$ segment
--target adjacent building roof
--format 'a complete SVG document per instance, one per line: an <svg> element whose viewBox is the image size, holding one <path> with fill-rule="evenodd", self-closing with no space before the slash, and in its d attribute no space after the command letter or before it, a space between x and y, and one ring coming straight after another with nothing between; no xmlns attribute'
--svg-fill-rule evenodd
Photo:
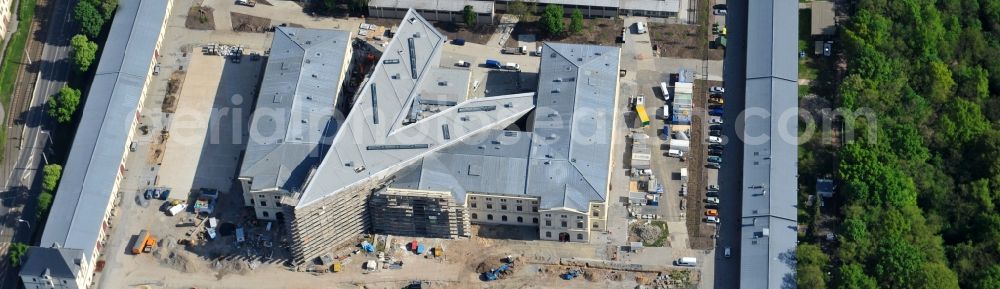
<svg viewBox="0 0 1000 289"><path fill-rule="evenodd" d="M317 165L328 148L336 127L335 108L349 59L351 44L351 35L347 31L278 27L275 32L250 129L250 135L239 177L252 178L251 191L277 189L292 191L300 189L312 168Z"/></svg>
<svg viewBox="0 0 1000 289"><path fill-rule="evenodd" d="M441 11L458 12L463 11L465 6L472 6L474 11L478 13L492 13L494 10L494 3L490 1L458 0L371 0L367 3L369 7L409 8L426 11Z"/></svg>
<svg viewBox="0 0 1000 289"><path fill-rule="evenodd" d="M755 2L747 8L746 49L745 101L743 143L741 234L741 256L740 287L746 288L795 288L795 272L794 255L797 237L797 107L797 66L794 52L797 47L796 26L786 23L797 23L798 11L798 2L790 0L770 0ZM746 6L730 6L734 11Z"/></svg>
<svg viewBox="0 0 1000 289"><path fill-rule="evenodd" d="M537 106L534 114L532 132L491 130L427 156L414 168L401 173L392 186L401 188L451 191L457 200L464 200L464 195L469 192L535 196L540 198L540 209L564 208L586 212L590 202L602 202L606 200L610 169L612 135L614 123L618 79L619 49L614 47L568 44L546 43L540 67Z"/></svg>
<svg viewBox="0 0 1000 289"><path fill-rule="evenodd" d="M442 104L432 109L419 102L420 88L427 81L438 81L430 72L439 65L441 48L446 39L433 26L411 9L407 13L368 80L363 84L351 111L336 134L331 148L309 181L303 193L297 197L295 206L302 207L337 193L369 179L388 175L432 152L458 142L476 133L511 124L533 108L533 93L528 93L475 99L453 104Z"/></svg>
<svg viewBox="0 0 1000 289"><path fill-rule="evenodd" d="M835 35L836 31L834 4L830 1L811 1L811 35Z"/></svg>
<svg viewBox="0 0 1000 289"><path fill-rule="evenodd" d="M661 12L672 12L676 13L680 12L680 0L621 0L621 9L630 10L656 11Z"/></svg>
<svg viewBox="0 0 1000 289"><path fill-rule="evenodd" d="M145 81L151 70L151 65L168 6L168 0L127 0L120 2L108 35L97 71L87 96L78 127L51 210L40 244L47 247L57 243L64 248L82 249L86 258L92 258L100 232L105 214L116 187L116 181L126 149Z"/></svg>
<svg viewBox="0 0 1000 289"><path fill-rule="evenodd" d="M29 247L26 253L26 260L21 266L20 276L48 276L58 278L76 278L76 274L80 269L80 263L83 259L83 251L79 249L72 249L53 247Z"/></svg>

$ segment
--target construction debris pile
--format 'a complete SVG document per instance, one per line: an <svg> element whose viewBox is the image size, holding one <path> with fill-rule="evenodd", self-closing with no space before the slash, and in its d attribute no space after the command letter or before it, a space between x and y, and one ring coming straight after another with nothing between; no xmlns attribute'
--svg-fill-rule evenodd
<svg viewBox="0 0 1000 289"><path fill-rule="evenodd" d="M635 224L632 228L633 235L637 237L642 243L646 244L650 244L655 243L662 233L662 229L647 222L643 222Z"/></svg>

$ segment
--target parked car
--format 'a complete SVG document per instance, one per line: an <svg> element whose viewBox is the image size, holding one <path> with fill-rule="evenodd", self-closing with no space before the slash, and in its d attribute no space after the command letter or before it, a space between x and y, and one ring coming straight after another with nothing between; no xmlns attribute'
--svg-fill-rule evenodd
<svg viewBox="0 0 1000 289"><path fill-rule="evenodd" d="M709 121L710 124L723 124L723 120L720 118L711 118Z"/></svg>
<svg viewBox="0 0 1000 289"><path fill-rule="evenodd" d="M712 104L707 107L710 109L724 109L724 106L720 104Z"/></svg>
<svg viewBox="0 0 1000 289"><path fill-rule="evenodd" d="M724 257L726 258L730 258L731 256L731 247L727 246L724 249Z"/></svg>
<svg viewBox="0 0 1000 289"><path fill-rule="evenodd" d="M716 197L708 197L707 199L706 197L706 202L709 203L714 204L718 204L720 203L718 198Z"/></svg>
<svg viewBox="0 0 1000 289"><path fill-rule="evenodd" d="M727 10L725 9L714 9L713 12L714 15L718 15L723 16L727 15Z"/></svg>
<svg viewBox="0 0 1000 289"><path fill-rule="evenodd" d="M460 38L456 38L451 41L452 44L455 45L463 46L464 45L466 41L464 39Z"/></svg>
<svg viewBox="0 0 1000 289"><path fill-rule="evenodd" d="M709 191L718 191L719 189L720 188L716 185L709 185L705 188Z"/></svg>
<svg viewBox="0 0 1000 289"><path fill-rule="evenodd" d="M711 197L718 197L719 192L717 191L707 191L706 194L706 196Z"/></svg>
<svg viewBox="0 0 1000 289"><path fill-rule="evenodd" d="M711 150L719 149L720 150L724 149L724 146L720 144L709 144L708 148Z"/></svg>
<svg viewBox="0 0 1000 289"><path fill-rule="evenodd" d="M719 204L707 203L704 205L706 209L710 209L717 210L719 209Z"/></svg>
<svg viewBox="0 0 1000 289"><path fill-rule="evenodd" d="M719 149L709 149L708 153L709 155L718 156L722 156L724 151L725 150Z"/></svg>
<svg viewBox="0 0 1000 289"><path fill-rule="evenodd" d="M709 142L714 144L718 144L722 142L722 140L720 137L714 136L709 136L708 139Z"/></svg>
<svg viewBox="0 0 1000 289"><path fill-rule="evenodd" d="M709 216L705 218L705 222L710 223L715 223L717 224L721 222L720 218L716 216Z"/></svg>
<svg viewBox="0 0 1000 289"><path fill-rule="evenodd" d="M709 90L710 93L717 93L719 94L724 93L725 90L724 87L716 86L712 86Z"/></svg>
<svg viewBox="0 0 1000 289"><path fill-rule="evenodd" d="M831 56L832 52L832 46L833 42L831 41L826 41L823 46L823 55L826 56Z"/></svg>
<svg viewBox="0 0 1000 289"><path fill-rule="evenodd" d="M720 104L724 104L724 99L720 97L710 97L709 100L710 103Z"/></svg>
<svg viewBox="0 0 1000 289"><path fill-rule="evenodd" d="M718 124L713 124L709 126L709 129L712 131L722 130L722 126Z"/></svg>
<svg viewBox="0 0 1000 289"><path fill-rule="evenodd" d="M709 156L707 159L708 162L711 163L722 163L722 158L719 156Z"/></svg>
<svg viewBox="0 0 1000 289"><path fill-rule="evenodd" d="M714 109L710 109L708 113L711 116L722 116L723 112L723 109L721 108L718 108Z"/></svg>
<svg viewBox="0 0 1000 289"><path fill-rule="evenodd" d="M716 169L721 169L721 164L719 163L708 163L707 162L706 167Z"/></svg>
<svg viewBox="0 0 1000 289"><path fill-rule="evenodd" d="M708 216L718 216L718 210L714 209L708 209L705 211L705 215Z"/></svg>
<svg viewBox="0 0 1000 289"><path fill-rule="evenodd" d="M721 130L710 130L709 133L710 137L711 136L721 137L722 133Z"/></svg>

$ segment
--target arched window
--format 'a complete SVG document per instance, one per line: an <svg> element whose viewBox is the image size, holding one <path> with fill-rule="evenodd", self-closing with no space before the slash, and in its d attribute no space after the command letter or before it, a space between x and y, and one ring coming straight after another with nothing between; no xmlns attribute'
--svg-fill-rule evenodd
<svg viewBox="0 0 1000 289"><path fill-rule="evenodd" d="M493 220L493 216L492 214L488 214L487 217L488 220Z"/></svg>
<svg viewBox="0 0 1000 289"><path fill-rule="evenodd" d="M577 239L579 240L583 240L583 234L577 234Z"/></svg>
<svg viewBox="0 0 1000 289"><path fill-rule="evenodd" d="M517 222L519 223L523 223L523 218L520 216L517 217Z"/></svg>
<svg viewBox="0 0 1000 289"><path fill-rule="evenodd" d="M472 213L471 216L472 219L478 219L478 215L476 213Z"/></svg>
<svg viewBox="0 0 1000 289"><path fill-rule="evenodd" d="M533 222L534 224L538 224L539 223L539 219L537 218L533 218Z"/></svg>
<svg viewBox="0 0 1000 289"><path fill-rule="evenodd" d="M505 222L508 221L508 217L506 215L502 215L501 217L501 221Z"/></svg>

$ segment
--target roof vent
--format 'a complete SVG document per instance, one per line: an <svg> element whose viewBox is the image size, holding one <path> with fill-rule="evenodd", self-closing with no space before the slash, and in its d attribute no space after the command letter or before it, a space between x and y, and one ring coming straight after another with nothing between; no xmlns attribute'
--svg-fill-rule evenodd
<svg viewBox="0 0 1000 289"><path fill-rule="evenodd" d="M552 81L555 82L562 82L562 78L556 78Z"/></svg>
<svg viewBox="0 0 1000 289"><path fill-rule="evenodd" d="M352 167L353 165L353 161L350 161L344 164L347 167Z"/></svg>
<svg viewBox="0 0 1000 289"><path fill-rule="evenodd" d="M393 79L398 79L400 78L400 74L398 73L395 74L390 77Z"/></svg>
<svg viewBox="0 0 1000 289"><path fill-rule="evenodd" d="M365 170L365 167L363 166L361 166L356 168L353 170L357 173L359 173Z"/></svg>
<svg viewBox="0 0 1000 289"><path fill-rule="evenodd" d="M306 59L304 62L307 64L311 63L311 60L310 59Z"/></svg>
<svg viewBox="0 0 1000 289"><path fill-rule="evenodd" d="M768 237L769 235L769 228L763 228L761 233L764 237Z"/></svg>
<svg viewBox="0 0 1000 289"><path fill-rule="evenodd" d="M545 157L549 158L553 158L553 155L551 154L546 154Z"/></svg>
<svg viewBox="0 0 1000 289"><path fill-rule="evenodd" d="M308 44L307 45L312 43L310 42L312 41L308 40L304 42L306 43L304 44Z"/></svg>
<svg viewBox="0 0 1000 289"><path fill-rule="evenodd" d="M560 89L556 88L558 89L554 89L550 92L555 93L559 93L560 91Z"/></svg>
<svg viewBox="0 0 1000 289"><path fill-rule="evenodd" d="M420 32L415 32L417 33L414 33L413 37L416 38L420 38L421 35Z"/></svg>
<svg viewBox="0 0 1000 289"><path fill-rule="evenodd" d="M408 19L409 24L410 23L414 23L415 19L416 18L412 17Z"/></svg>
<svg viewBox="0 0 1000 289"><path fill-rule="evenodd" d="M315 74L310 75L314 78L318 78L319 77Z"/></svg>
<svg viewBox="0 0 1000 289"><path fill-rule="evenodd" d="M306 124L304 123L308 123L308 120L307 119L303 119L302 118L301 123Z"/></svg>
<svg viewBox="0 0 1000 289"><path fill-rule="evenodd" d="M577 59L579 60L577 61L583 61L583 58L581 57Z"/></svg>
<svg viewBox="0 0 1000 289"><path fill-rule="evenodd" d="M447 86L448 84L448 82L446 81L439 81L438 84L440 86Z"/></svg>
<svg viewBox="0 0 1000 289"><path fill-rule="evenodd" d="M513 104L509 102L507 103L505 103L504 106L505 108L509 108L513 107Z"/></svg>

